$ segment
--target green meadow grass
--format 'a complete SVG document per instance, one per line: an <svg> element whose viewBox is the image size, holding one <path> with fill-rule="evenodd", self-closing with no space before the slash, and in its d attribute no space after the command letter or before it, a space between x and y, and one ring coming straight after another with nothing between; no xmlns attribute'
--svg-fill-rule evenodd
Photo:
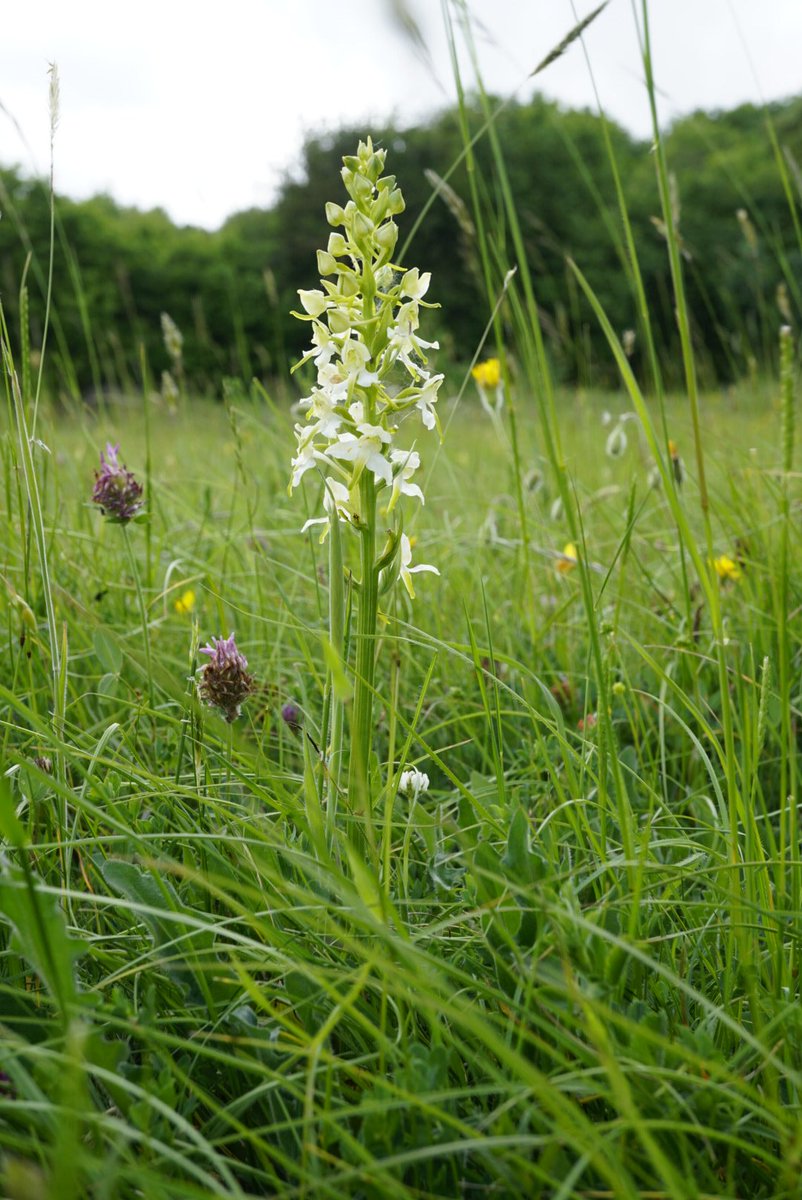
<svg viewBox="0 0 802 1200"><path fill-rule="evenodd" d="M655 159L686 387L683 396L665 396L637 256L611 146L606 145L619 211L611 226L637 311L638 377L577 265L570 267L621 372L622 392L609 396L556 390L490 104L481 94L496 168L492 182L469 173L477 266L487 284L489 344L501 357L508 401L498 430L452 368L439 407L446 438L420 437L426 503L407 530L440 576L417 576L417 600L391 590L379 614L371 830L347 794L331 830L323 803L328 683L351 713L353 651L344 670L328 654L328 556L303 521L320 511L319 485L309 481L288 499L293 415L261 389L230 388L224 406L182 400L173 415L148 397L95 412L66 412L39 398L24 331L17 364L3 342L7 411L2 440L0 746L0 1180L7 1200L182 1200L193 1197L380 1198L746 1198L789 1200L802 1194L802 1011L799 992L802 898L798 803L802 585L792 334L781 335L781 375L700 396L669 171L655 121ZM200 645L234 630L258 686L232 726L197 699ZM145 517L122 527L105 522L90 501L94 472L107 439L145 484ZM616 458L606 454L605 409L624 422L628 444ZM400 771L413 766L429 775L429 787L414 798L399 791ZM645 5L643 67L654 100Z"/></svg>
<svg viewBox="0 0 802 1200"><path fill-rule="evenodd" d="M626 412L625 397L559 394L558 410L611 703L600 713L580 568L556 570L569 535L525 384L514 393L525 490L531 565L525 582L513 459L470 394L444 414L448 439L421 446L431 475L415 530L421 559L438 564L441 578L422 577L414 605L398 596L382 617L376 736L377 854L361 860L321 848L314 779L324 687L325 559L314 532L302 536L305 500L287 497L291 420L259 397L169 414L137 404L98 416L41 412L34 452L64 693L63 732L57 734L44 588L13 422L3 436L3 863L0 891L0 1140L7 1197L365 1196L798 1196L800 1155L799 854L787 801L797 748L786 745L777 674L782 532L786 528L789 614L800 598L798 523L783 526L779 404L770 385L758 400L745 388L703 398L715 551L740 559L742 577L719 586L740 796L737 828L728 809L714 636L697 588L686 611L675 524L633 421L623 455L607 458L602 411ZM197 641L234 630L260 686L233 728L196 702ZM114 527L88 502L99 451L108 439L121 442L127 464L147 481L147 523ZM696 530L699 506L684 402L669 398L665 414L687 470L678 498ZM785 624L794 732L799 713L799 636L793 619ZM432 783L414 802L395 792L399 767L416 764ZM152 656L149 675L132 563L140 578ZM290 699L302 708L300 731L286 726L279 710ZM189 589L196 595L191 615L174 608Z"/></svg>

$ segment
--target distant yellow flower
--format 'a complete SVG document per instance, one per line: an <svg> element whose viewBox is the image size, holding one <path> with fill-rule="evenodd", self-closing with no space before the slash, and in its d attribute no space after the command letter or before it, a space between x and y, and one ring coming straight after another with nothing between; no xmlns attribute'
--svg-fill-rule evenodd
<svg viewBox="0 0 802 1200"><path fill-rule="evenodd" d="M557 572L561 574L566 574L573 570L577 564L578 559L576 547L574 543L570 542L564 546L561 557L555 563Z"/></svg>
<svg viewBox="0 0 802 1200"><path fill-rule="evenodd" d="M480 363L473 367L471 372L472 376L480 388L495 389L499 385L501 378L500 363L497 358L492 358Z"/></svg>
<svg viewBox="0 0 802 1200"><path fill-rule="evenodd" d="M672 469L675 482L680 487L684 481L684 465L680 456L677 444L673 439L669 439L668 443L668 447Z"/></svg>
<svg viewBox="0 0 802 1200"><path fill-rule="evenodd" d="M741 579L743 573L742 569L738 563L727 555L721 555L715 559L713 564L718 575L721 580L729 579L735 582Z"/></svg>
<svg viewBox="0 0 802 1200"><path fill-rule="evenodd" d="M182 615L192 612L195 608L196 596L194 590L188 589L175 602L174 607L176 612Z"/></svg>

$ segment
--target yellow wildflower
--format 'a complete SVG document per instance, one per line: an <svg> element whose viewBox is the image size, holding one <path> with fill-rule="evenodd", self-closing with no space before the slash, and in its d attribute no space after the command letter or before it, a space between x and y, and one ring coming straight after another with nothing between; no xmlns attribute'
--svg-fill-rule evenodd
<svg viewBox="0 0 802 1200"><path fill-rule="evenodd" d="M672 469L675 481L678 486L682 485L684 478L684 465L680 456L677 444L673 439L669 439L668 443L668 447Z"/></svg>
<svg viewBox="0 0 802 1200"><path fill-rule="evenodd" d="M501 380L500 361L496 358L492 358L479 363L472 368L472 376L480 388L493 389L497 388Z"/></svg>
<svg viewBox="0 0 802 1200"><path fill-rule="evenodd" d="M176 612L182 615L192 612L195 608L196 596L194 590L188 589L175 602L174 607Z"/></svg>
<svg viewBox="0 0 802 1200"><path fill-rule="evenodd" d="M684 468L682 460L678 457L672 459L672 463L674 478L677 485L682 485L684 481Z"/></svg>
<svg viewBox="0 0 802 1200"><path fill-rule="evenodd" d="M731 580L735 582L741 579L743 573L740 565L734 560L726 555L721 555L715 559L713 564L718 575L721 580Z"/></svg>
<svg viewBox="0 0 802 1200"><path fill-rule="evenodd" d="M555 563L557 572L561 574L566 574L573 570L577 563L578 559L576 547L574 543L570 542L564 546L561 557Z"/></svg>

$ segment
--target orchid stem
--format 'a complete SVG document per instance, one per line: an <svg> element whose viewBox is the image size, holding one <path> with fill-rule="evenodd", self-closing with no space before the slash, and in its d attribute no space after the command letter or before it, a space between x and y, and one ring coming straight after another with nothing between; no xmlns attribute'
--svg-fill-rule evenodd
<svg viewBox="0 0 802 1200"><path fill-rule="evenodd" d="M338 514L335 507L330 520L329 549L329 631L332 647L341 664L344 660L345 605L342 548ZM334 672L329 671L329 693L331 709L331 734L328 764L328 780L326 822L329 850L333 849L340 784L343 748L344 702L342 695L338 695Z"/></svg>
<svg viewBox="0 0 802 1200"><path fill-rule="evenodd" d="M370 472L364 471L360 480L361 550L362 575L359 600L352 734L352 752L349 767L349 797L353 813L364 813L367 839L373 845L372 802L370 791L370 756L372 747L374 679L375 675L375 640L378 606L378 580L375 561L376 555L376 512L375 483Z"/></svg>

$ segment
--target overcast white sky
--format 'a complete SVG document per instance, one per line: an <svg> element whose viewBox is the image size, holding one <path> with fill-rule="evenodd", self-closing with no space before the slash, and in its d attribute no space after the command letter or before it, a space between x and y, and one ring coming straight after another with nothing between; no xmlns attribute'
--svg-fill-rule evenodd
<svg viewBox="0 0 802 1200"><path fill-rule="evenodd" d="M391 116L407 124L453 100L453 89L439 0L405 0L424 35L433 65L428 70L392 18L393 0L139 0L133 5L100 0L26 0L5 6L0 43L0 163L45 173L49 164L48 63L56 60L61 78L61 115L56 137L56 180L59 191L78 198L105 190L123 204L165 208L176 221L215 228L234 210L270 204L283 172L294 167L303 133L358 122L369 133L372 122ZM653 51L664 119L700 107L729 107L741 101L779 98L802 92L802 0L650 0ZM500 95L530 95L526 76L576 22L571 0L472 0L485 85ZM602 100L609 114L640 136L647 136L648 122L631 0L612 0L584 37ZM571 106L593 105L593 91L580 43L538 77L538 88ZM579 17L592 10L599 0L574 0Z"/></svg>

